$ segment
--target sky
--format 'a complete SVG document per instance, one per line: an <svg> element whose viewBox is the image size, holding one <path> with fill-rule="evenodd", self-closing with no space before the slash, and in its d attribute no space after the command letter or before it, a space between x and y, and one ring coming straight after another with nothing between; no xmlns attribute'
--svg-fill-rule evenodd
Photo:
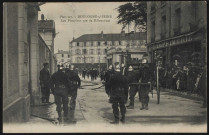
<svg viewBox="0 0 209 135"><path fill-rule="evenodd" d="M97 34L101 33L102 30L104 34L111 33L120 33L121 31L122 25L118 24L117 23L118 18L117 20L118 13L116 9L119 6L128 2L59 2L61 3L55 2L48 2L43 5L40 6L41 11L39 11L39 21L41 18L41 14L44 14L46 20L54 20L55 22L55 27L57 35L56 34L55 42L54 53L58 52L58 49L63 50L69 50L69 42L72 41L73 37L77 38L83 35L84 34ZM108 21L108 22L90 22L88 21L91 20L95 20L93 19L98 19ZM111 18L101 18L103 14L109 17L111 16ZM78 18L80 14L84 18ZM81 22L84 20L87 20L88 22ZM65 17L69 17L70 22L69 20L68 22L68 18L63 18ZM82 21L80 22L74 22L77 20ZM94 14L94 18L89 18L93 16ZM96 16L98 18L95 18L95 14ZM125 31L127 32L127 28Z"/></svg>

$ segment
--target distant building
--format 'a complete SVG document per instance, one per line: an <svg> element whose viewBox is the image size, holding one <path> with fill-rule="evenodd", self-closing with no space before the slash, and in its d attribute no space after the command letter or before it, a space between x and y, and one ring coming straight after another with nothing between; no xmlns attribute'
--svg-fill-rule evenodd
<svg viewBox="0 0 209 135"><path fill-rule="evenodd" d="M48 46L51 51L50 50L51 54L50 55L52 56L50 60L51 61L47 61L50 63L50 67L51 73L54 73L56 70L56 65L57 67L56 60L56 59L54 55L54 38L56 37L55 24L54 20L46 20L45 21L44 16L42 13L41 18L42 19L38 21L38 31L40 35L45 42L47 46Z"/></svg>
<svg viewBox="0 0 209 135"><path fill-rule="evenodd" d="M146 52L146 46L145 48L146 40L146 33L133 33L133 32L128 34L124 32L117 34L103 34L103 30L100 34L87 34L83 35L76 39L73 39L70 43L70 47L71 63L78 66L79 67L83 67L92 68L90 67L101 68L106 69L110 64L114 64L122 62L123 64L125 61L124 56L126 52L126 45L130 43L130 48L127 50L133 53L132 59L141 59L142 56L138 56L141 52L142 54Z"/></svg>
<svg viewBox="0 0 209 135"><path fill-rule="evenodd" d="M145 45L146 43L146 32L136 32L134 33L133 31L129 33L125 33L125 31L120 32L122 33L116 34L111 34L110 39L108 39L107 54L107 63L108 67L110 65L117 66L115 65L120 64L121 65L122 63L126 65L127 66L131 64L136 64L141 63L142 58L145 53L146 55L147 49Z"/></svg>
<svg viewBox="0 0 209 135"><path fill-rule="evenodd" d="M70 64L71 60L70 57L70 53L68 51L58 50L58 53L55 54L57 60L57 64L61 65L64 64L62 65Z"/></svg>
<svg viewBox="0 0 209 135"><path fill-rule="evenodd" d="M150 60L155 63L158 55L162 57L161 62L164 65L174 65L183 66L190 62L194 63L197 65L201 65L206 62L206 35L207 27L206 29L207 23L207 3L204 1L160 1L154 2L156 1L147 2L147 45Z"/></svg>

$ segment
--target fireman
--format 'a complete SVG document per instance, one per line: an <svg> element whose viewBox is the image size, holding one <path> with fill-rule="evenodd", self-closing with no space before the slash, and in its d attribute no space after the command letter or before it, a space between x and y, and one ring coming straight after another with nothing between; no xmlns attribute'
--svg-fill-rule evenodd
<svg viewBox="0 0 209 135"><path fill-rule="evenodd" d="M120 70L120 66L118 65L117 64L115 71L117 72L112 76L111 76L109 81L108 81L107 85L109 89L108 90L112 99L112 104L113 112L115 120L112 122L110 123L114 124L118 124L119 122L119 108L117 107L120 107L121 117L120 121L123 123L125 122L125 115L126 111L125 102L127 101L125 101L128 94L128 83L126 77L121 74Z"/></svg>
<svg viewBox="0 0 209 135"><path fill-rule="evenodd" d="M138 74L134 71L132 66L129 66L128 71L128 73L127 78L130 89L129 92L130 98L129 96L130 102L130 103L127 107L127 109L134 109L134 100L135 96L138 91L138 85L136 84L131 84L134 83L138 83L139 79L138 81Z"/></svg>
<svg viewBox="0 0 209 135"><path fill-rule="evenodd" d="M139 92L141 102L141 106L142 105L140 109L141 110L145 109L148 110L149 96L149 94L148 96L151 87L150 87L152 80L152 76L153 76L151 71L150 71L147 59L143 59L142 62L142 67L141 72L139 83L140 81Z"/></svg>

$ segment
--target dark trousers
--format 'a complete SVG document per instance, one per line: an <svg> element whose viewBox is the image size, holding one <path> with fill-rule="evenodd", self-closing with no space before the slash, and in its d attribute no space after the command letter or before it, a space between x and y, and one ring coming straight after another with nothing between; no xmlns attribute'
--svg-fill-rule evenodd
<svg viewBox="0 0 209 135"><path fill-rule="evenodd" d="M61 114L62 109L61 111L61 105L63 104L64 115L65 114L69 113L68 112L68 104L69 100L68 97L68 93L67 88L55 88L54 94L55 100L56 106L57 104L56 111L59 113L57 114Z"/></svg>
<svg viewBox="0 0 209 135"><path fill-rule="evenodd" d="M112 107L114 116L116 121L119 121L119 108L118 108L120 105L120 110L122 118L125 118L126 109L125 104L125 97L112 97L113 102L112 103Z"/></svg>
<svg viewBox="0 0 209 135"><path fill-rule="evenodd" d="M143 106L146 105L148 106L149 100L149 95L148 95L150 90L150 86L145 84L146 85L142 85L141 83L139 90L139 94L141 99L140 98L141 102L141 103Z"/></svg>
<svg viewBox="0 0 209 135"><path fill-rule="evenodd" d="M72 91L70 103L70 108L74 110L76 105L77 92L77 88L73 89Z"/></svg>
<svg viewBox="0 0 209 135"><path fill-rule="evenodd" d="M50 90L50 88L48 87L41 87L42 101L43 102L49 102Z"/></svg>
<svg viewBox="0 0 209 135"><path fill-rule="evenodd" d="M134 102L135 96L138 91L138 87L134 85L130 85L129 95L131 95L129 97L130 101L130 105L133 106L134 106Z"/></svg>

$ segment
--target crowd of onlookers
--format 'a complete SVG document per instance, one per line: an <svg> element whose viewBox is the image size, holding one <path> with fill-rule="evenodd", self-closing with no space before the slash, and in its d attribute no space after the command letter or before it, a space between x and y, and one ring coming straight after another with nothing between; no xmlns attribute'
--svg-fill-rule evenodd
<svg viewBox="0 0 209 135"><path fill-rule="evenodd" d="M175 66L171 67L168 66L164 68L159 68L159 82L161 87L164 88L177 90L182 91L187 91L193 93L199 93L198 88L199 81L202 74L204 70L203 67L187 66L186 65L182 67Z"/></svg>
<svg viewBox="0 0 209 135"><path fill-rule="evenodd" d="M89 69L85 68L83 68L78 71L80 75L80 77L81 75L84 80L87 76L88 80L90 77L92 81L93 81L97 79L97 76L98 78L100 74L98 69L94 68Z"/></svg>

